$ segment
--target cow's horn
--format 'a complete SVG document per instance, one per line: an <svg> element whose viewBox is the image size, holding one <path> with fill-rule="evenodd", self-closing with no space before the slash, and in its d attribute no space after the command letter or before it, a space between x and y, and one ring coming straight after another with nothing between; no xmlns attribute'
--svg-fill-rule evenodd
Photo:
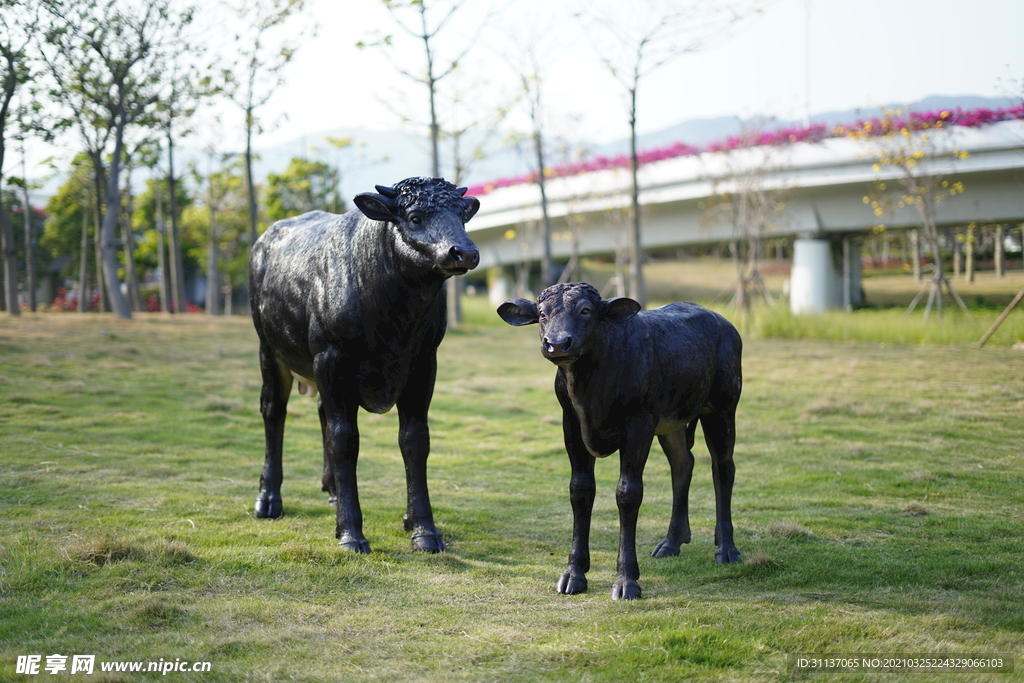
<svg viewBox="0 0 1024 683"><path fill-rule="evenodd" d="M382 195L388 198L394 199L398 197L398 192L392 187L385 186L379 185L375 185L375 189Z"/></svg>
<svg viewBox="0 0 1024 683"><path fill-rule="evenodd" d="M457 192L464 197L468 190L468 187L459 187L461 188L457 188Z"/></svg>

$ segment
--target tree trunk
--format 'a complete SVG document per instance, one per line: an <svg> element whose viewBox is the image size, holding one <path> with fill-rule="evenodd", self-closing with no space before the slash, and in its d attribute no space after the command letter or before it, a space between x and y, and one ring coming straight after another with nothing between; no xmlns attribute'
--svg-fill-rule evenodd
<svg viewBox="0 0 1024 683"><path fill-rule="evenodd" d="M257 208L255 188L253 180L252 161L252 129L254 124L252 112L252 108L246 109L246 147L245 156L246 178L248 197L249 243L249 248L250 252L257 238Z"/></svg>
<svg viewBox="0 0 1024 683"><path fill-rule="evenodd" d="M119 196L119 176L123 143L123 124L115 133L115 144L107 183L106 210L101 231L101 246L102 268L107 291L113 312L122 318L131 319L131 310L121 290L115 251L115 235L120 205Z"/></svg>
<svg viewBox="0 0 1024 683"><path fill-rule="evenodd" d="M14 232L5 207L0 203L0 235L3 245L5 303L8 313L13 316L20 315L20 307L18 299L17 276L17 257L14 239Z"/></svg>
<svg viewBox="0 0 1024 683"><path fill-rule="evenodd" d="M175 313L184 313L186 309L186 300L184 286L184 276L178 228L178 211L176 195L176 179L174 174L173 151L173 141L170 129L168 129L168 181L170 200L170 222L171 226L169 250L170 254L170 276L173 301Z"/></svg>
<svg viewBox="0 0 1024 683"><path fill-rule="evenodd" d="M77 309L79 313L86 313L88 309L87 295L88 289L88 230L89 226L88 222L89 206L88 198L86 198L82 207L82 225L78 296Z"/></svg>
<svg viewBox="0 0 1024 683"><path fill-rule="evenodd" d="M209 213L208 248L206 275L206 315L218 315L220 289L217 262L217 234L216 215L212 201L208 201Z"/></svg>
<svg viewBox="0 0 1024 683"><path fill-rule="evenodd" d="M1002 278L1004 275L1004 247L1003 243L1004 239L1004 227L1001 225L997 225L995 231L994 258L995 273L997 277Z"/></svg>
<svg viewBox="0 0 1024 683"><path fill-rule="evenodd" d="M131 310L135 312L145 311L134 261L134 236L131 223L134 201L131 188L131 173L130 168L126 174L126 206L121 208L121 216L122 238L124 244L126 280Z"/></svg>
<svg viewBox="0 0 1024 683"><path fill-rule="evenodd" d="M160 309L161 313L168 313L170 309L169 300L170 300L165 240L166 226L163 217L163 183L162 179L157 182L155 201L155 217L157 236L157 251L158 269L160 273L159 289Z"/></svg>
<svg viewBox="0 0 1024 683"><path fill-rule="evenodd" d="M921 249L919 232L916 228L911 231L911 247L912 269L915 282L921 282L922 278L921 267Z"/></svg>
<svg viewBox="0 0 1024 683"><path fill-rule="evenodd" d="M636 128L636 103L637 89L635 83L633 88L630 92L631 98L630 121L630 153L632 184L631 193L632 216L631 233L630 295L644 307L646 306L646 293L642 267L643 257L639 195L637 139Z"/></svg>
<svg viewBox="0 0 1024 683"><path fill-rule="evenodd" d="M543 242L544 252L541 273L542 289L554 284L553 263L551 245L551 227L546 194L546 180L545 175L546 169L544 156L542 135L535 114L534 127L534 137L538 174L538 185L540 193L543 224Z"/></svg>
<svg viewBox="0 0 1024 683"><path fill-rule="evenodd" d="M26 273L26 287L28 294L30 311L34 313L37 311L37 302L34 241L31 223L31 211L27 177L23 151L24 209L25 251Z"/></svg>
<svg viewBox="0 0 1024 683"><path fill-rule="evenodd" d="M974 228L969 226L965 247L965 257L966 263L965 274L965 278L967 282L973 283L975 279L974 238Z"/></svg>
<svg viewBox="0 0 1024 683"><path fill-rule="evenodd" d="M93 159L94 165L94 184L96 200L93 205L93 231L94 261L96 288L99 295L98 312L107 312L111 310L108 296L104 286L104 278L101 255L101 227L103 220L103 200L105 196L104 185L104 174L102 164L97 154Z"/></svg>

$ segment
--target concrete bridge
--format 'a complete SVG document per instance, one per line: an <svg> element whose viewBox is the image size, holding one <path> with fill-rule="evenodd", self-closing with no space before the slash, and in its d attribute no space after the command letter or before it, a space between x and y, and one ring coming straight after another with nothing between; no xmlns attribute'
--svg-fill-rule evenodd
<svg viewBox="0 0 1024 683"><path fill-rule="evenodd" d="M735 178L758 164L765 169L763 187L784 190L785 206L764 238L795 237L798 260L802 242L811 261L813 288L829 287L830 292L813 291L813 300L838 305L844 276L859 283L859 246L842 258L823 259L820 241L870 233L881 222L889 229L915 228L920 224L916 209L906 208L878 217L864 199L875 179L892 180L896 175L884 167L879 175L873 168L875 160L866 144L848 137L813 143L799 143L771 149L772 161L765 162L765 148L684 156L646 164L639 169L643 245L647 250L722 242L734 239L731 222L711 220L708 211L709 196L735 189ZM970 155L949 164L945 177L964 183L964 192L938 205L940 227L962 226L969 223L1014 225L1024 221L1024 122L1006 121L978 128L949 127L949 145ZM550 179L546 185L552 229L553 258L565 262L576 248L579 255L606 255L625 248L630 199L629 169L615 169ZM539 190L535 183L499 188L480 197L482 208L468 226L472 238L481 249L481 268L541 260L543 252ZM804 296L794 288L793 297Z"/></svg>

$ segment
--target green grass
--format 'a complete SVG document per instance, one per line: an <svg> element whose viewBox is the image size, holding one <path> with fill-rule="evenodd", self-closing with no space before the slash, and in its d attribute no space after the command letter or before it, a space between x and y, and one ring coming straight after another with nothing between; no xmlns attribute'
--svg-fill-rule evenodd
<svg viewBox="0 0 1024 683"><path fill-rule="evenodd" d="M791 653L1012 653L1017 670L997 680L1024 680L1024 571L1021 561L1024 508L1024 353L1008 348L747 338L745 345L745 388L739 411L734 522L745 565L719 566L713 562L714 499L706 450L700 437L690 505L694 538L677 559L641 558L642 601L611 602L617 532L615 456L598 463L589 594L561 597L553 587L566 562L570 532L568 474L550 368L539 356L535 328L512 329L497 322L483 302L470 299L467 317L478 322L447 335L432 410L431 492L437 521L450 546L444 555L415 554L403 529L404 473L396 445L397 416L361 414L360 494L373 555L357 557L336 548L332 514L319 487L321 458L315 402L293 396L285 445L284 519L259 521L251 516L263 451L255 336L247 319L144 316L129 323L98 315L52 314L3 320L0 337L0 680L68 680L68 676L18 676L13 671L18 654L96 654L98 661L183 659L213 663L208 674L168 673L168 680L241 681L794 681L785 664ZM648 467L638 537L648 551L663 535L670 508L668 467L656 443ZM156 674L98 674L80 680L140 681ZM946 673L919 680L978 681L977 675ZM841 680L900 680L889 674L857 674Z"/></svg>

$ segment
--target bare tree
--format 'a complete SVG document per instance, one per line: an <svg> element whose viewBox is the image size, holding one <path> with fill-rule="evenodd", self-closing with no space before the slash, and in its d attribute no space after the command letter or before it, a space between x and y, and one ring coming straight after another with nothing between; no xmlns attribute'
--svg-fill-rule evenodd
<svg viewBox="0 0 1024 683"><path fill-rule="evenodd" d="M583 23L587 35L601 62L624 91L630 136L630 152L632 183L631 194L632 218L630 226L630 295L646 306L646 294L642 268L643 258L638 176L637 115L638 95L641 83L656 70L683 54L697 51L726 35L729 29L742 19L748 11L759 11L756 1L742 11L734 4L724 5L710 0L691 0L687 2L668 0L644 0L625 4L611 0L594 0L575 14Z"/></svg>
<svg viewBox="0 0 1024 683"><path fill-rule="evenodd" d="M714 194L701 204L706 208L705 222L724 221L730 225L732 234L730 244L736 275L733 303L742 316L744 329L748 329L752 299L760 295L771 305L774 301L760 271L760 263L764 260L765 236L775 229L784 210L790 188L775 179L786 167L781 148L770 145L757 144L764 134L761 122L745 123L735 148L705 156Z"/></svg>
<svg viewBox="0 0 1024 683"><path fill-rule="evenodd" d="M257 237L258 211L252 165L253 161L252 137L263 130L256 112L270 101L278 88L284 83L283 70L290 63L305 32L301 29L290 32L288 40L273 42L274 33L305 8L305 0L236 0L228 5L246 27L234 37L238 57L235 63L223 71L226 95L243 111L246 140L245 155L245 167L249 206L249 248L253 245Z"/></svg>
<svg viewBox="0 0 1024 683"><path fill-rule="evenodd" d="M438 43L445 44L439 36L450 27L453 17L468 3L463 0L382 0L398 27L410 37L422 44L425 63L423 71L409 70L397 62L390 49L394 42L394 36L377 34L370 39L356 43L359 48L378 47L399 74L427 88L429 111L429 139L431 154L431 173L433 177L442 177L440 143L444 133L439 119L439 84L458 70L461 61L474 46L487 21L479 21L473 35L454 50L455 56L449 59L441 57L438 51ZM461 280L448 282L448 324L454 328L462 323L460 295ZM466 131L454 124L450 129L450 138L453 142L454 164L457 176L466 170L458 168L466 158L458 148ZM457 101L460 97L456 94L452 99Z"/></svg>
<svg viewBox="0 0 1024 683"><path fill-rule="evenodd" d="M390 49L394 41L394 35L376 35L370 40L357 43L360 48L379 47L398 73L427 88L429 107L429 137L431 149L432 173L433 177L441 177L440 141L441 133L438 111L438 84L457 69L461 61L474 46L485 23L480 22L474 35L465 40L452 59L439 57L437 46L440 34L449 27L454 16L467 4L465 0L434 1L430 0L383 0L394 21L406 34L422 44L425 58L425 69L420 72L407 69L395 60Z"/></svg>
<svg viewBox="0 0 1024 683"><path fill-rule="evenodd" d="M555 283L551 243L552 237L546 186L549 167L546 162L544 106L544 86L547 69L564 47L561 34L557 29L558 17L553 17L545 23L532 23L521 33L508 35L508 47L500 53L519 81L522 97L530 123L530 133L534 163L534 172L539 191L542 216L542 237L544 250L541 266L541 283L543 288Z"/></svg>

